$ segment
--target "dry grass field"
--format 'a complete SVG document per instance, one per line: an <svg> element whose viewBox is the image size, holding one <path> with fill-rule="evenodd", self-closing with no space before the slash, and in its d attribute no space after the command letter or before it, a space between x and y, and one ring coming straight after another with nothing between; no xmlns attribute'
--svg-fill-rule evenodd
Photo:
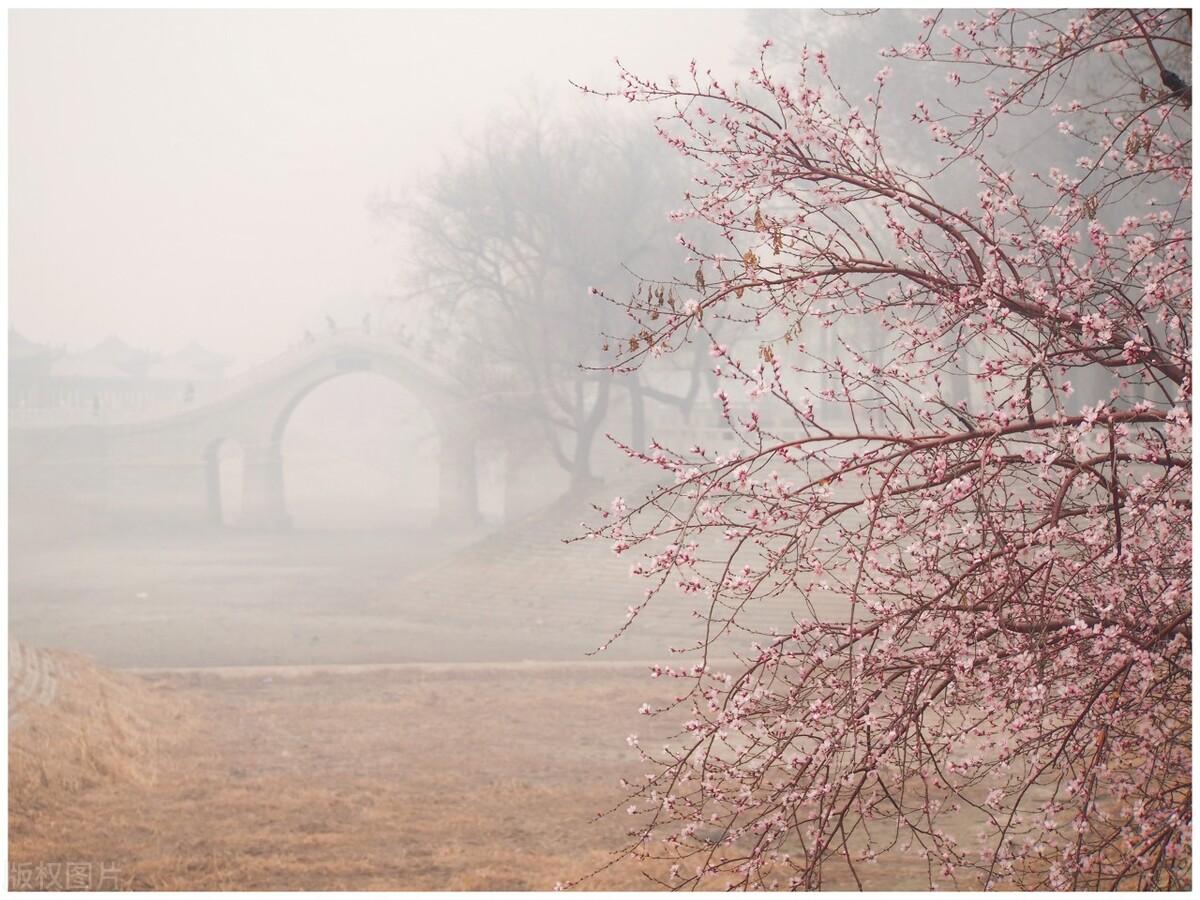
<svg viewBox="0 0 1200 900"><path fill-rule="evenodd" d="M639 665L410 666L219 670L132 675L95 669L79 657L55 655L61 662L57 695L50 704L27 704L10 737L10 877L48 878L70 863L87 863L94 886L157 890L242 889L433 889L543 890L602 866L622 840L627 822L622 813L595 821L595 813L620 802L619 778L641 771L623 737L635 729L645 740L657 737L636 706L663 690ZM582 885L596 890L653 888L634 864L621 862ZM881 887L921 887L921 861L898 859L880 869Z"/></svg>
<svg viewBox="0 0 1200 900"><path fill-rule="evenodd" d="M349 672L280 670L227 674L105 675L84 693L80 679L66 679L59 693L79 693L64 716L61 697L14 728L10 743L14 792L10 806L10 861L15 871L35 872L51 863L85 862L131 889L544 889L603 864L625 827L619 816L592 823L594 813L619 798L618 777L631 772L623 736L638 716L630 701L650 686L642 673L608 667L517 666L504 668L382 669ZM621 865L590 883L597 888L646 886L638 871ZM145 710L137 720L120 721L112 714L134 706Z"/></svg>

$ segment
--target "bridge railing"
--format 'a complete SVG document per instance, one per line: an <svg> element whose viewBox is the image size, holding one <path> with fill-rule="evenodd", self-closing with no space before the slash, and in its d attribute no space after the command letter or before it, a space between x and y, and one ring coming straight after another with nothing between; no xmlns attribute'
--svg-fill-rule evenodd
<svg viewBox="0 0 1200 900"><path fill-rule="evenodd" d="M270 380L295 368L308 359L318 358L339 347L348 350L374 350L378 352L394 351L402 346L398 338L390 335L376 335L347 329L319 336L293 345L283 352L232 377L210 384L205 392L197 391L194 401L183 407L205 405L217 402Z"/></svg>
<svg viewBox="0 0 1200 900"><path fill-rule="evenodd" d="M315 335L232 377L217 381L192 383L190 389L182 382L177 396L169 399L150 399L133 408L112 407L102 403L98 406L60 407L9 407L9 426L20 428L52 428L69 426L134 424L153 421L219 403L237 394L269 381L303 364L337 349L394 352L404 346L398 337L386 334L370 334L345 328L337 332Z"/></svg>

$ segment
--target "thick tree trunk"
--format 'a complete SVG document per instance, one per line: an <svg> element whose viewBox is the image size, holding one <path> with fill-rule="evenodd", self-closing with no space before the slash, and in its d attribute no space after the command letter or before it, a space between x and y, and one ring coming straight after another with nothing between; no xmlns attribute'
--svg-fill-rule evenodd
<svg viewBox="0 0 1200 900"><path fill-rule="evenodd" d="M595 485L600 480L591 473L591 453L596 435L607 413L611 388L609 381L605 379L600 382L595 403L576 429L575 450L570 471L572 491L585 490Z"/></svg>
<svg viewBox="0 0 1200 900"><path fill-rule="evenodd" d="M631 405L631 444L635 449L644 451L646 447L646 435L645 396L640 379L634 375L627 383Z"/></svg>

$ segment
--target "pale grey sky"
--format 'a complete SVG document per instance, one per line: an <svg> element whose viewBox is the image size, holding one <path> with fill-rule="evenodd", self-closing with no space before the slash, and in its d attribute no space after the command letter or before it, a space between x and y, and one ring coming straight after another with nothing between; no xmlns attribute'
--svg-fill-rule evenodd
<svg viewBox="0 0 1200 900"><path fill-rule="evenodd" d="M729 73L743 36L741 11L573 12L19 11L10 14L10 323L31 339L80 348L114 333L149 349L169 351L193 338L248 361L272 355L322 320L326 306L376 297L388 289L396 271L396 246L367 215L367 199L378 190L399 191L487 118L533 86L551 102L599 102L576 94L568 78L612 84L614 55L652 76L682 74L691 57Z"/></svg>

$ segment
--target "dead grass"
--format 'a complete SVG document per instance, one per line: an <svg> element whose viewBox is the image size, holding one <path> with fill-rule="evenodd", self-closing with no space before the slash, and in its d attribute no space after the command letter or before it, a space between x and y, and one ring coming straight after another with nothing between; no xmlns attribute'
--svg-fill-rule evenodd
<svg viewBox="0 0 1200 900"><path fill-rule="evenodd" d="M664 688L638 668L546 665L502 668L454 668L225 674L179 673L137 678L90 671L92 698L39 724L37 748L13 732L10 776L33 786L10 811L10 864L29 867L50 861L85 861L117 868L121 888L161 890L275 889L280 890L544 890L601 866L622 842L627 821L622 814L594 821L595 814L621 800L620 777L637 777L641 770L623 738L636 729L646 741L660 737L636 708ZM38 751L68 760L74 728L67 719L82 716L86 734L106 720L115 724L109 757L76 784L28 775ZM582 885L593 890L653 888L633 863L622 862ZM885 888L921 887L921 860L901 861L880 874Z"/></svg>
<svg viewBox="0 0 1200 900"><path fill-rule="evenodd" d="M157 780L159 764L177 737L190 725L185 698L172 693L159 691L142 679L99 668L83 656L71 653L40 651L14 644L10 652L10 685L9 798L10 828L22 829L47 810L78 797L91 788L110 784L150 786Z"/></svg>
<svg viewBox="0 0 1200 900"><path fill-rule="evenodd" d="M593 674L547 669L423 673L420 669L334 674L223 677L197 674L135 678L92 670L75 703L48 708L10 737L10 779L25 786L10 804L10 860L14 865L76 860L117 865L122 887L140 889L545 889L602 864L621 839L624 823L614 818L591 824L593 813L619 799L618 777L631 774L623 738L647 687L643 675L603 669ZM591 884L592 888L644 887L644 879L634 868L617 867ZM76 778L40 777L48 761L56 771L81 773ZM74 748L76 734L86 734L90 749L81 757Z"/></svg>

